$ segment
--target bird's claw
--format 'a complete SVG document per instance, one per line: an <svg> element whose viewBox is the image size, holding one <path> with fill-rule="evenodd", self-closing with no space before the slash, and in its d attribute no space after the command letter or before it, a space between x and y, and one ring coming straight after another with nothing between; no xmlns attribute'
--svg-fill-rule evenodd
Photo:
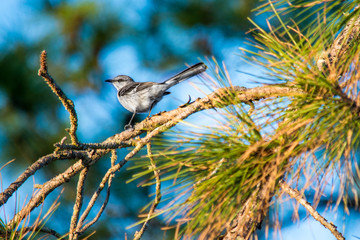
<svg viewBox="0 0 360 240"><path fill-rule="evenodd" d="M154 115L152 116L158 116L167 111L159 111L161 112L157 113Z"/></svg>
<svg viewBox="0 0 360 240"><path fill-rule="evenodd" d="M189 105L191 101L191 97L192 96L188 95L189 96L189 100L184 104L183 104L178 107L182 108L188 105L188 103Z"/></svg>
<svg viewBox="0 0 360 240"><path fill-rule="evenodd" d="M134 128L130 125L132 124L128 124L124 126L124 130L130 130Z"/></svg>

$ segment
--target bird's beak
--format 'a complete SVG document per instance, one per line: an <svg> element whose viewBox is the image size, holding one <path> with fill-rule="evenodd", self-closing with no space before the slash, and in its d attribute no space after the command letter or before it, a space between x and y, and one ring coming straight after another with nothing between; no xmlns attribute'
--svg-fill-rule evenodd
<svg viewBox="0 0 360 240"><path fill-rule="evenodd" d="M110 79L106 79L108 80L105 80L105 82L110 82L110 83L114 80Z"/></svg>

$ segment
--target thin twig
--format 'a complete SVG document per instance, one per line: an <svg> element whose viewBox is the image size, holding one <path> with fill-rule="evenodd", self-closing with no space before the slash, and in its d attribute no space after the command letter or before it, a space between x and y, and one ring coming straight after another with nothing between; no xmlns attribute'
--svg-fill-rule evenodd
<svg viewBox="0 0 360 240"><path fill-rule="evenodd" d="M110 192L110 188L113 176L116 171L108 171L113 168L112 166L107 172L100 183L98 188L93 195L90 200L87 207L82 214L76 227L76 234L80 234L84 231L94 223L95 223L100 216L106 205L109 197ZM106 182L108 182L108 186L107 195L106 199L97 215L94 219L94 220L84 226L83 225L84 222L94 205L101 192L105 186ZM111 161L111 165L113 166L113 165L117 158L117 155L115 150L112 151Z"/></svg>
<svg viewBox="0 0 360 240"><path fill-rule="evenodd" d="M108 186L105 200L97 214L94 218L93 220L92 220L84 226L81 230L81 232L83 232L85 231L94 224L96 223L103 212L105 208L107 205L109 199L110 193L110 191L112 180L115 175L116 174L111 174L109 177L108 182Z"/></svg>
<svg viewBox="0 0 360 240"><path fill-rule="evenodd" d="M112 168L115 164L117 160L117 153L115 149L114 149L110 152L112 153L110 161L111 161L111 166Z"/></svg>
<svg viewBox="0 0 360 240"><path fill-rule="evenodd" d="M38 75L42 77L49 86L53 92L54 92L62 103L66 110L69 112L70 116L70 127L69 131L68 131L71 138L71 141L73 145L78 145L78 140L76 134L76 132L78 124L77 114L76 113L74 104L72 100L68 98L62 90L56 83L53 79L48 72L47 63L47 54L45 50L44 49L41 53L40 62L40 68L38 72Z"/></svg>
<svg viewBox="0 0 360 240"><path fill-rule="evenodd" d="M103 212L108 202L110 194L110 189L112 181L112 179L115 175L115 171L111 173L106 173L100 184L98 189L97 190L93 195L86 209L85 210L76 226L76 230L73 235L73 239L77 239L79 235L80 235L97 221ZM107 180L108 184L107 192L105 200L97 214L94 218L93 220L92 220L84 226L83 227L84 222L90 211L93 207L95 203L95 202L99 196L105 185L105 184ZM114 166L117 159L117 155L116 150L112 150L111 163L112 168Z"/></svg>
<svg viewBox="0 0 360 240"><path fill-rule="evenodd" d="M151 167L154 173L154 176L156 181L156 185L155 198L153 203L150 209L146 219L140 231L136 231L134 236L134 240L139 240L142 236L155 210L161 200L161 183L159 173L160 170L157 169L155 162L152 155L151 146L151 142L149 142L148 144L147 142L147 147L148 159L149 157Z"/></svg>
<svg viewBox="0 0 360 240"><path fill-rule="evenodd" d="M316 211L306 199L296 190L291 188L287 183L282 180L281 179L280 184L281 188L291 197L293 198L306 208L306 209L314 219L321 223L325 228L329 229L334 236L339 240L343 240L345 239L342 234L338 231L336 226L332 223L330 221L330 223Z"/></svg>
<svg viewBox="0 0 360 240"><path fill-rule="evenodd" d="M89 171L89 167L85 167L80 173L77 188L75 204L74 204L72 217L71 218L69 234L69 240L72 240L73 238L73 233L76 228L77 223L80 211L82 206L83 200L84 185L86 177Z"/></svg>

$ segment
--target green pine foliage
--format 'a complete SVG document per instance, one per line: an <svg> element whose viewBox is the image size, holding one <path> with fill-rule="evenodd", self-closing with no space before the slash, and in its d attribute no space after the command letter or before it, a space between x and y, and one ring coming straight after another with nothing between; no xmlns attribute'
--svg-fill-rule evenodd
<svg viewBox="0 0 360 240"><path fill-rule="evenodd" d="M167 133L168 138L163 138L153 141L153 154L162 179L169 187L164 189L163 208L157 214L165 212L168 220L176 219L183 225L182 232L183 236L219 236L225 227L229 225L241 208L258 186L271 182L268 198L275 200L279 198L277 181L284 178L290 183L295 183L304 176L309 182L319 180L317 189L322 189L326 179L336 171L341 180L340 197L346 208L349 187L357 199L358 188L355 183L360 177L356 154L359 147L360 111L360 100L358 96L359 40L357 36L350 41L344 41L341 45L345 51L339 51L335 61L327 54L336 39L346 27L352 19L358 19L360 12L355 1L266 1L257 10L260 16L264 15L268 16L266 26L262 26L251 20L255 26L252 32L256 41L249 43L250 47L242 50L244 60L262 69L268 77L264 85L270 87L274 85L297 89L301 95L265 99L255 103L240 103L229 87L228 96L224 103L224 108L220 105L214 116L219 125L198 130L199 126L194 126L194 131ZM146 159L142 158L135 161L135 167L139 172L132 179L145 178L143 186L153 184L154 177ZM218 82L219 86L232 86L226 70L214 60L213 67L214 79L206 79L210 82ZM349 29L357 27L354 23ZM319 66L319 58L323 62Z"/></svg>

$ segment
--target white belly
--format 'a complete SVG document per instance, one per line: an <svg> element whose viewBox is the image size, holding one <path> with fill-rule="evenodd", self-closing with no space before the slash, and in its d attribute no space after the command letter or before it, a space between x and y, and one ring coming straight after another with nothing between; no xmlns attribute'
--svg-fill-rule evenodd
<svg viewBox="0 0 360 240"><path fill-rule="evenodd" d="M162 97L158 98L150 97L143 98L145 97L140 98L139 96L144 96L144 94L138 94L138 96L128 95L123 96L119 97L118 98L119 101L124 108L131 112L141 113L145 113L149 111L152 105L154 105L162 99ZM153 96L152 94L148 94L148 96ZM136 100L141 99L141 102Z"/></svg>

